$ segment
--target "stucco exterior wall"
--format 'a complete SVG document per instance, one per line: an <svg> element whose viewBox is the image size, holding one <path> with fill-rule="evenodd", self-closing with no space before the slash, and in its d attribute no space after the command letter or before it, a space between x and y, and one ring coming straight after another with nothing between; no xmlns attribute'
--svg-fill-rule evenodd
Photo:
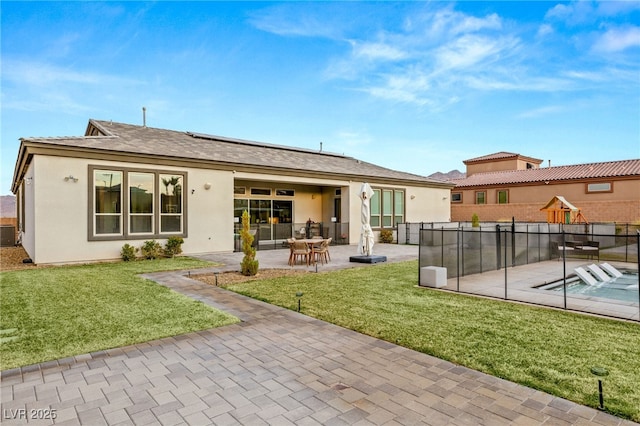
<svg viewBox="0 0 640 426"><path fill-rule="evenodd" d="M26 185L27 191L25 202L26 230L23 245L35 263L63 263L118 259L123 245L127 243L139 247L145 239L102 241L88 241L89 213L88 199L90 178L88 168L90 164L106 168L128 167L143 170L156 170L153 166L139 164L44 156L36 156L30 166L34 171L32 185ZM187 173L186 204L187 235L183 247L184 253L197 253L233 250L233 176L231 172L162 166L163 170ZM78 182L63 179L70 175L77 177ZM33 208L34 195L38 201L38 209ZM211 183L211 189L205 190L204 183ZM162 245L167 239L157 239Z"/></svg>
<svg viewBox="0 0 640 426"><path fill-rule="evenodd" d="M495 159L488 161L484 161L476 163L471 163L466 166L466 175L471 176L472 174L490 172L514 170L525 170L528 168L539 168L540 162L533 159L511 158L501 160Z"/></svg>
<svg viewBox="0 0 640 426"><path fill-rule="evenodd" d="M188 169L188 189L186 193L188 200L188 236L184 239L183 252L189 254L228 251L233 251L233 176L232 172L201 169ZM205 189L205 184L211 184L210 190Z"/></svg>
<svg viewBox="0 0 640 426"><path fill-rule="evenodd" d="M24 218L24 223L20 223L20 225L24 231L22 241L22 245L25 250L32 260L34 259L36 248L36 241L35 237L36 233L35 216L33 213L35 210L35 181L34 176L36 175L35 170L35 158L34 162L29 166L25 175L25 184L21 186L21 187L24 192L24 209L25 213ZM20 203L20 195L16 201Z"/></svg>
<svg viewBox="0 0 640 426"><path fill-rule="evenodd" d="M451 203L452 221L470 221L473 213L477 213L481 220L493 221L510 220L512 216L521 221L547 221L546 213L538 210L543 207L556 195L561 196L580 209L589 222L633 222L640 221L640 180L636 179L613 180L609 179L603 179L596 182L613 182L613 192L587 193L587 182L559 183L554 183L535 185L512 186L471 189L453 189L452 192L462 192L462 203ZM497 204L497 190L508 190L509 198L509 204ZM483 205L474 204L476 191L486 191L487 204Z"/></svg>
<svg viewBox="0 0 640 426"><path fill-rule="evenodd" d="M451 212L450 207L450 189L420 188L414 187L407 189L406 212L405 222L445 222L450 221Z"/></svg>
<svg viewBox="0 0 640 426"><path fill-rule="evenodd" d="M89 204L91 189L91 166L101 169L126 169L159 171L154 164L36 155L30 164L26 177L31 178L25 188L25 233L22 245L36 264L76 263L119 259L122 246L126 243L139 247L154 236L133 239L93 240L89 235L92 208ZM363 182L294 176L215 170L203 168L162 166L161 171L186 173L186 184L184 189L186 234L183 250L185 254L234 251L234 187L239 181L269 188L296 189L293 199L295 223L304 223L308 219L329 224L335 213L336 188L341 190L341 220L349 223L348 243L357 243L360 235L360 218L361 202L357 194ZM449 189L398 186L370 182L371 186L405 190L405 217L407 221L447 221L450 215ZM69 175L78 178L77 182L72 179L65 180ZM167 238L156 238L163 245ZM262 198L247 194L246 198Z"/></svg>

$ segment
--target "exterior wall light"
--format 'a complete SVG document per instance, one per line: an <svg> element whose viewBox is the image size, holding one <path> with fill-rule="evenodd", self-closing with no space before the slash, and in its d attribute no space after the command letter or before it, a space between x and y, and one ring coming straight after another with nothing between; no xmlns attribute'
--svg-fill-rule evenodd
<svg viewBox="0 0 640 426"><path fill-rule="evenodd" d="M75 183L79 182L78 181L78 178L77 178L72 175L71 175L64 177L64 179L65 182L72 181Z"/></svg>

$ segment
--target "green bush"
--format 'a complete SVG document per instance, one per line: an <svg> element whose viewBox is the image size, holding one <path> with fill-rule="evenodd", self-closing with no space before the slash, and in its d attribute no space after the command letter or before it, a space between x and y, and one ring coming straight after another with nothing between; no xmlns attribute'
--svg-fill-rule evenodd
<svg viewBox="0 0 640 426"><path fill-rule="evenodd" d="M121 250L121 257L123 261L131 261L136 259L136 254L138 250L136 247L129 245L131 244L125 243L127 244L124 244Z"/></svg>
<svg viewBox="0 0 640 426"><path fill-rule="evenodd" d="M169 237L165 246L164 251L166 256L170 257L174 257L182 253L182 245L184 241L182 237L177 237Z"/></svg>
<svg viewBox="0 0 640 426"><path fill-rule="evenodd" d="M472 216L471 223L472 221L472 227L479 227L480 225L480 223L478 215L475 212Z"/></svg>
<svg viewBox="0 0 640 426"><path fill-rule="evenodd" d="M392 243L393 241L393 231L388 229L384 229L380 231L380 235L379 238L381 243Z"/></svg>
<svg viewBox="0 0 640 426"><path fill-rule="evenodd" d="M140 250L142 255L146 259L156 259L162 256L163 251L161 244L154 240L149 240L144 242Z"/></svg>
<svg viewBox="0 0 640 426"><path fill-rule="evenodd" d="M246 276L252 276L257 274L259 264L258 260L255 259L256 251L252 245L254 238L250 232L249 213L245 210L242 216L242 228L241 232L242 246L243 253L245 254L241 263L241 273Z"/></svg>

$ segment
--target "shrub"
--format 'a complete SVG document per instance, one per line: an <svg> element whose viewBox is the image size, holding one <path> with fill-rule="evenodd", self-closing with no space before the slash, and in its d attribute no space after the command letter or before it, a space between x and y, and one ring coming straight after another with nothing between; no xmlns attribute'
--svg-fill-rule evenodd
<svg viewBox="0 0 640 426"><path fill-rule="evenodd" d="M170 257L174 257L182 253L182 249L181 247L184 242L183 237L169 237L165 246L164 251L166 256Z"/></svg>
<svg viewBox="0 0 640 426"><path fill-rule="evenodd" d="M252 245L254 238L250 233L249 214L245 209L242 216L242 228L241 232L242 246L242 250L245 255L241 263L241 273L246 276L252 276L257 274L259 264L258 260L255 259L256 251Z"/></svg>
<svg viewBox="0 0 640 426"><path fill-rule="evenodd" d="M382 243L392 243L393 241L393 231L388 229L384 229L380 231L380 236L379 236L381 244Z"/></svg>
<svg viewBox="0 0 640 426"><path fill-rule="evenodd" d="M157 241L153 240L149 240L144 242L140 250L142 255L145 259L155 259L159 258L162 254L162 246Z"/></svg>
<svg viewBox="0 0 640 426"><path fill-rule="evenodd" d="M121 257L123 261L131 261L136 259L136 254L138 250L139 249L127 243L125 244L124 244L121 250Z"/></svg>
<svg viewBox="0 0 640 426"><path fill-rule="evenodd" d="M480 225L480 223L478 215L475 212L472 216L471 223L472 221L472 227L479 227Z"/></svg>

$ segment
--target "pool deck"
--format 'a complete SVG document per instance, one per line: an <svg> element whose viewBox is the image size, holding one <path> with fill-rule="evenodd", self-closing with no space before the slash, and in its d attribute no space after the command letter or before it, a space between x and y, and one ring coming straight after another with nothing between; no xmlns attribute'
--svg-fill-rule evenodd
<svg viewBox="0 0 640 426"><path fill-rule="evenodd" d="M560 308L564 308L564 296L562 292L553 292L533 287L563 279L563 262L554 260L508 268L506 272L508 285L507 290L507 300L543 305ZM622 319L640 321L640 316L639 302L629 302L584 295L580 294L567 294L567 309ZM461 277L458 284L458 278L447 279L447 286L442 289L457 291L496 298L505 298L505 269L497 270ZM574 268L595 263L583 260L567 260L566 265L566 274L572 274ZM613 267L620 268L637 269L634 264L615 262L609 262Z"/></svg>

